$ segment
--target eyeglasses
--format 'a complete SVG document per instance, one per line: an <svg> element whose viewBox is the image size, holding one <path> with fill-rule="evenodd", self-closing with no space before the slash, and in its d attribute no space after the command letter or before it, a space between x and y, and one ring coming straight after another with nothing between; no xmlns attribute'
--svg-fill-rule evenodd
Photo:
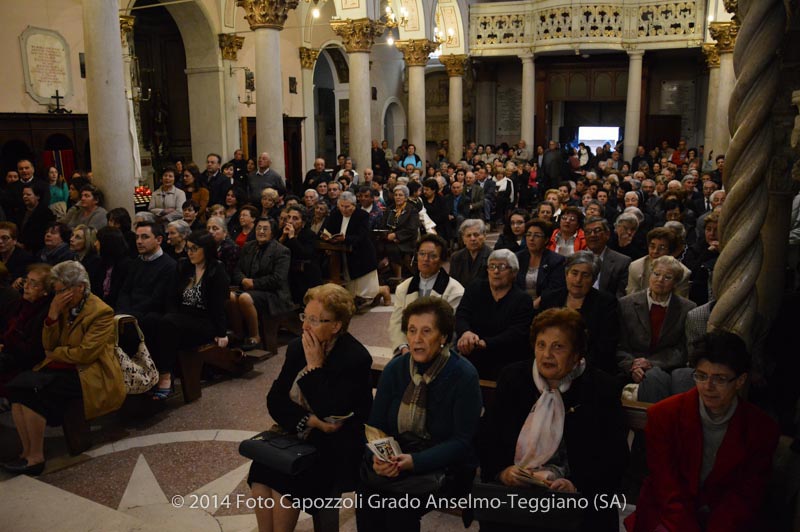
<svg viewBox="0 0 800 532"><path fill-rule="evenodd" d="M256 232L267 232L271 230L272 229L268 226L258 226L255 228Z"/></svg>
<svg viewBox="0 0 800 532"><path fill-rule="evenodd" d="M593 229L585 230L585 234L588 235L597 235L605 233L605 230L602 228L595 228Z"/></svg>
<svg viewBox="0 0 800 532"><path fill-rule="evenodd" d="M504 272L512 267L505 263L492 263L487 266L487 270L491 271L495 271Z"/></svg>
<svg viewBox="0 0 800 532"><path fill-rule="evenodd" d="M657 279L662 279L665 281L670 281L674 280L674 275L669 273L658 273L654 271L651 274L651 276Z"/></svg>
<svg viewBox="0 0 800 532"><path fill-rule="evenodd" d="M44 286L44 283L31 279L27 278L23 278L23 283L24 285L28 285L34 288L40 288Z"/></svg>
<svg viewBox="0 0 800 532"><path fill-rule="evenodd" d="M318 318L314 316L308 316L304 313L300 313L299 318L301 322L306 322L313 327L317 327L323 323L327 323L332 322L337 320L329 319L324 319Z"/></svg>
<svg viewBox="0 0 800 532"><path fill-rule="evenodd" d="M0 237L0 241L6 242L12 240L11 236L7 235L3 235L1 236Z"/></svg>
<svg viewBox="0 0 800 532"><path fill-rule="evenodd" d="M422 259L437 260L440 258L439 254L438 254L434 252L423 252L421 251L416 254L419 259Z"/></svg>
<svg viewBox="0 0 800 532"><path fill-rule="evenodd" d="M739 377L735 376L730 377L721 375L709 375L700 372L694 371L692 375L693 380L697 383L704 383L709 382L716 386L726 386L734 381Z"/></svg>
<svg viewBox="0 0 800 532"><path fill-rule="evenodd" d="M191 244L187 244L186 246L186 250L193 253L198 251L200 248L199 246Z"/></svg>
<svg viewBox="0 0 800 532"><path fill-rule="evenodd" d="M574 216L563 216L560 218L562 221L569 222L577 222L578 220L578 218Z"/></svg>

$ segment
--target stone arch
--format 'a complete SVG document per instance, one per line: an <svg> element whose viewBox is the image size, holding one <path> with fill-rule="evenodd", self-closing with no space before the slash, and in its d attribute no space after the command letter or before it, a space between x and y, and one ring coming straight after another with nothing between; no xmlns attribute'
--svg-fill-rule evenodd
<svg viewBox="0 0 800 532"><path fill-rule="evenodd" d="M392 149L399 145L401 140L407 137L406 124L406 112L399 98L393 96L386 99L381 114L381 134L389 143L389 147Z"/></svg>
<svg viewBox="0 0 800 532"><path fill-rule="evenodd" d="M192 158L197 161L205 160L206 153L217 152L228 145L225 123L227 119L237 120L239 117L227 117L225 110L224 77L222 61L214 19L201 0L171 4L165 2L164 6L177 25L183 42L186 56L186 72L188 89ZM125 14L137 15L134 6L137 0L129 0ZM223 159L229 158L232 154L222 153Z"/></svg>
<svg viewBox="0 0 800 532"><path fill-rule="evenodd" d="M331 164L335 160L335 156L342 151L342 135L347 133L346 126L341 123L340 100L345 100L349 98L349 74L347 56L341 42L334 40L324 42L320 49L320 53L314 67L314 105L315 153L325 157L327 163Z"/></svg>

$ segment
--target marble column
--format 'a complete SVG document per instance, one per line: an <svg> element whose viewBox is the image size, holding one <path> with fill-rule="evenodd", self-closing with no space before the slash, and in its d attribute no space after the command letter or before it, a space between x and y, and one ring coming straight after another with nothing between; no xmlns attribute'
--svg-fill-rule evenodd
<svg viewBox="0 0 800 532"><path fill-rule="evenodd" d="M297 8L298 0L237 0L237 6L244 8L246 20L254 33L255 53L256 113L257 152L254 156L263 151L268 152L272 160L271 168L286 179L285 168L283 127L282 76L280 69L281 62L280 45L280 33L286 20L289 10Z"/></svg>
<svg viewBox="0 0 800 532"><path fill-rule="evenodd" d="M445 67L449 78L449 118L448 139L449 147L448 159L452 162L456 162L462 158L464 142L464 128L463 111L464 107L463 96L463 79L465 71L465 67L468 57L464 55L443 55L438 58Z"/></svg>
<svg viewBox="0 0 800 532"><path fill-rule="evenodd" d="M704 132L704 151L707 157L712 150L716 155L717 151L715 144L716 122L716 104L718 96L719 87L720 57L715 44L708 43L703 45L702 49L705 56L706 64L709 70L709 78L706 109L706 116Z"/></svg>
<svg viewBox="0 0 800 532"><path fill-rule="evenodd" d="M521 91L522 95L520 139L525 140L528 147L535 148L534 141L535 105L535 74L534 55L531 53L526 53L519 56L522 62L522 78Z"/></svg>
<svg viewBox="0 0 800 532"><path fill-rule="evenodd" d="M416 39L418 40L397 41L396 46L403 53L407 70L409 91L408 98L408 142L416 146L416 152L424 162L426 152L425 95L425 67L432 52L436 49L437 45L426 39Z"/></svg>
<svg viewBox="0 0 800 532"><path fill-rule="evenodd" d="M349 19L330 22L334 32L342 38L349 60L349 130L350 156L354 161L355 167L360 174L363 168L371 167L371 142L372 138L371 119L371 108L370 53L375 37L382 35L385 28L382 24L368 18L355 19Z"/></svg>
<svg viewBox="0 0 800 532"><path fill-rule="evenodd" d="M132 150L134 161L134 179L137 184L143 184L143 179L141 145L141 121L138 112L139 103L134 99L142 96L141 87L137 87L137 94L134 96L133 79L133 59L135 52L133 45L133 31L135 23L135 17L130 15L120 15L121 42L123 54L123 78L125 86L129 131L132 141ZM149 163L150 158L148 153L148 166L153 169ZM148 174L152 175L152 169Z"/></svg>
<svg viewBox="0 0 800 532"><path fill-rule="evenodd" d="M244 37L229 33L218 34L222 57L224 88L224 122L225 144L221 154L223 161L231 159L235 150L243 147L240 136L239 111L239 96L244 94L244 81L242 73L237 74L230 69L236 66L237 56L243 45Z"/></svg>
<svg viewBox="0 0 800 532"><path fill-rule="evenodd" d="M641 104L642 66L644 51L640 50L628 50L629 64L625 120L625 126L623 150L623 156L625 161L631 161L636 154L638 143L639 145L639 130L641 114Z"/></svg>
<svg viewBox="0 0 800 532"><path fill-rule="evenodd" d="M134 167L133 140L130 131L123 70L121 34L118 5L104 0L82 0L83 24L86 59L86 83L89 133L91 145L91 159L94 181L106 196L105 207L110 208L122 207L133 213L133 193L136 171Z"/></svg>
<svg viewBox="0 0 800 532"><path fill-rule="evenodd" d="M315 64L321 50L303 47L299 47L299 51L302 71L302 76L301 81L302 85L303 105L305 119L303 123L303 159L304 163L303 174L312 168L317 153L316 140L316 121L314 105L314 85L313 81Z"/></svg>
<svg viewBox="0 0 800 532"><path fill-rule="evenodd" d="M733 52L739 28L737 23L732 22L715 22L710 24L709 29L711 36L717 41L716 46L719 57L718 91L715 107L715 116L714 149L715 155L725 154L731 139L731 133L729 127L729 114L728 110L736 79L733 63Z"/></svg>
<svg viewBox="0 0 800 532"><path fill-rule="evenodd" d="M485 63L481 64L479 63L476 67L476 79L475 86L476 98L475 121L475 139L478 144L493 144L497 141L495 137L496 131L496 74L492 68Z"/></svg>

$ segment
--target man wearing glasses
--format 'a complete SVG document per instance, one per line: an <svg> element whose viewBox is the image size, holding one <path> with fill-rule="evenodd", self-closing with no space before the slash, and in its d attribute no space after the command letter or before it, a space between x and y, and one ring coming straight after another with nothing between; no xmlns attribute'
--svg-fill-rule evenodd
<svg viewBox="0 0 800 532"><path fill-rule="evenodd" d="M456 311L464 293L464 287L455 279L449 276L446 271L442 269L442 264L446 261L447 243L439 235L427 234L422 237L417 244L415 255L416 273L398 285L395 291L394 307L389 324L390 339L395 350L395 354L405 354L409 349L406 339L406 335L401 331L401 326L403 310L412 302L421 297L429 296L442 298Z"/></svg>
<svg viewBox="0 0 800 532"><path fill-rule="evenodd" d="M778 425L762 411L737 395L746 383L751 363L750 356L742 339L729 332L714 332L706 335L693 346L697 359L693 377L696 386L688 391L671 397L649 408L647 413L646 444L649 475L642 485L635 512L624 521L627 531L692 530L722 530L732 532L763 529L764 523L758 521L779 435Z"/></svg>

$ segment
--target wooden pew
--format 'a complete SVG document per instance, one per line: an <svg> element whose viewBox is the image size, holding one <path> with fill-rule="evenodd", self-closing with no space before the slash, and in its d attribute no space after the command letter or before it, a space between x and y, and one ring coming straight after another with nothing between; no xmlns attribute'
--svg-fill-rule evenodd
<svg viewBox="0 0 800 532"><path fill-rule="evenodd" d="M208 364L237 376L245 374L254 368L252 358L245 356L241 349L221 348L214 344L207 344L193 349L178 352L178 363L181 375L181 384L184 402L188 403L198 399L202 396L201 380L203 365Z"/></svg>
<svg viewBox="0 0 800 532"><path fill-rule="evenodd" d="M268 353L267 357L276 355L279 347L278 336L280 329L288 330L298 336L302 336L302 324L299 318L299 307L286 313L275 316L265 314L261 314L259 318L260 328L260 332L264 348Z"/></svg>

